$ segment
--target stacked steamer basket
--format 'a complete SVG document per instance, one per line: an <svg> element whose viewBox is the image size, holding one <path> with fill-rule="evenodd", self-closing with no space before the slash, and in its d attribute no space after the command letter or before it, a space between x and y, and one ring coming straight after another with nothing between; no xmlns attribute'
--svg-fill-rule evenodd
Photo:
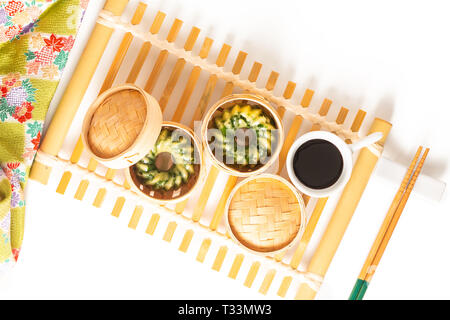
<svg viewBox="0 0 450 320"><path fill-rule="evenodd" d="M145 81L144 90L157 98L162 111L170 104L176 103L172 120L179 123L186 115L194 115L188 121L190 127L204 116L222 81L226 85L220 94L223 98L237 91L258 95L277 107L278 117L274 118L275 123L289 113L295 116L290 125L280 151L275 148L273 160L279 151L279 173L283 167L287 153L303 124L312 124L312 130L322 129L334 132L351 143L359 139L358 133L366 113L359 110L349 129L342 126L349 110L342 108L336 120L329 121L326 117L332 102L326 98L317 114L308 108L313 101L314 91L307 88L299 102L294 100L297 84L288 82L281 96L273 92L280 75L272 70L264 88L255 85L263 65L254 61L247 78L240 75L246 63L247 53L239 51L230 71L224 68L232 50L228 44L221 45L213 64L207 57L213 54L213 40L205 36L199 52L192 52L201 29L192 28L182 49L175 44L183 21L174 19L165 40L159 35L167 15L157 11L148 33L138 26L143 19L147 4L140 2L129 24L120 17L128 5L128 0L107 0L95 27L52 120L38 152L30 177L47 185L55 167L64 170L56 189L59 194L68 194L74 184L76 190L74 197L79 200L84 199L88 188L95 188L93 205L97 207L112 207L111 216L127 219L129 228L136 229L145 223L144 229L147 234L156 236L161 227L164 241L175 243L179 251L194 255L196 260L202 263L210 263L208 257L212 255L211 269L224 272L232 279L243 277L243 285L256 288L264 295L272 290L282 297L294 297L300 287L297 298L313 298L330 263L379 157L391 125L382 119L373 119L371 131L383 132L385 138L374 148L362 150L354 166L353 175L342 195L319 247L307 269L300 266L305 249L328 200L320 199L315 202L310 201L311 212L303 233L300 222L300 242L293 243L289 253L284 249L273 259L238 246L219 230L219 226L227 216L225 212L237 208L239 201L231 196L235 189L239 173L216 162L207 149L206 153L213 164L204 183L197 183L202 187L199 198L192 194L193 209L183 201L177 203L175 210L167 206L152 206L152 197L131 191L134 183L114 181L116 169L100 170L99 161L109 161L116 156L122 157L127 145L140 139L138 130L121 142L121 148L110 150L95 150L86 168L80 161L89 147L89 136L78 139L69 160L59 156L78 109L115 30L126 30L124 35L114 35L122 38L110 68L106 73L100 93L106 92L118 78L119 70L129 71L128 77L119 82L135 83L139 75L149 69L143 67L150 53L153 63ZM141 48L131 64L124 63L132 41L141 41ZM271 252L287 244L296 230L284 231L287 237L266 251ZM224 187L218 183L219 171L231 173ZM200 98L193 93L202 83L199 79L206 74L206 84L200 90ZM209 201L214 189L221 194L219 202ZM228 232L233 238L233 230L246 224L230 223ZM160 98L155 91L155 83L162 83L164 88ZM176 87L183 91L178 101L174 101ZM152 147L138 149L144 158ZM134 209L128 219L125 201ZM173 67L167 62L172 56L177 61ZM263 168L257 174L251 173L250 179L257 179ZM292 220L297 227L298 216L293 215ZM139 124L143 122L144 113L142 108ZM184 71L190 72L188 77L180 77ZM75 176L83 178L78 185ZM284 183L280 183L280 189L289 186ZM309 197L303 197L305 204L309 201ZM238 213L243 217L247 214L243 211ZM90 139L95 140L94 130ZM156 133L152 139L159 139ZM136 157L132 162L141 160Z"/></svg>

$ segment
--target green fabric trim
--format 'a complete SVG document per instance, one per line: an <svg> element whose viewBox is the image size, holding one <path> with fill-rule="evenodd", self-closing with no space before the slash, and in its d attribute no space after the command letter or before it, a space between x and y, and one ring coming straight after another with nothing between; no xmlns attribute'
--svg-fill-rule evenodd
<svg viewBox="0 0 450 320"><path fill-rule="evenodd" d="M0 181L0 220L5 218L7 213L8 212L10 207L11 189L10 183L8 179L4 178Z"/></svg>
<svg viewBox="0 0 450 320"><path fill-rule="evenodd" d="M19 123L1 123L0 138L0 163L17 162L22 162L23 160L22 156L24 152L25 142L25 137L24 128L23 124Z"/></svg>
<svg viewBox="0 0 450 320"><path fill-rule="evenodd" d="M11 209L11 245L12 249L20 249L22 244L24 232L25 218L25 207L19 207L17 208Z"/></svg>
<svg viewBox="0 0 450 320"><path fill-rule="evenodd" d="M51 33L61 35L72 35L76 33L77 29L77 24L80 19L79 0L60 0L51 6L52 10L47 10L41 17L35 32Z"/></svg>
<svg viewBox="0 0 450 320"><path fill-rule="evenodd" d="M58 81L45 80L41 79L30 79L33 88L37 89L36 102L33 103L34 107L32 114L34 120L45 120L45 118L49 105L58 85Z"/></svg>
<svg viewBox="0 0 450 320"><path fill-rule="evenodd" d="M26 63L27 63L25 54L17 54L19 53L23 53L28 51L28 46L29 35L27 35L8 43L8 45L0 46L0 74L5 75L11 73L15 73L19 72L20 74L25 75L26 73Z"/></svg>

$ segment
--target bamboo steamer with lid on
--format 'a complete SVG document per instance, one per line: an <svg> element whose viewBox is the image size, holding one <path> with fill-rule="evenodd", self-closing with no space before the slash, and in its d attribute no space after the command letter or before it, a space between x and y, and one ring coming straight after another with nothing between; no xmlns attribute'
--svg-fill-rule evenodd
<svg viewBox="0 0 450 320"><path fill-rule="evenodd" d="M261 255L272 256L295 245L303 233L306 222L306 214L303 199L294 187L286 180L280 176L269 174L262 174L245 179L236 185L228 198L225 209L225 216L227 231L231 238L246 249Z"/></svg>
<svg viewBox="0 0 450 320"><path fill-rule="evenodd" d="M82 131L82 139L88 153L100 163L111 169L125 169L125 175L133 190L140 195L147 197L159 204L165 204L181 201L190 195L203 175L204 166L201 145L191 129L177 123L163 122L162 112L156 99L134 84L125 84L106 91L99 96L90 107L84 119ZM152 162L146 160L160 141L161 135L169 133L164 145L164 151L152 158ZM159 179L159 184L150 184L149 178L161 172L158 176L166 177L166 181ZM137 170L136 166L143 168L142 162L147 162L150 173ZM183 147L171 148L171 144L179 146L182 140ZM184 157L180 156L181 152L188 153ZM184 162L192 159L192 165ZM184 167L189 167L189 171L185 170ZM179 174L182 180L175 174Z"/></svg>

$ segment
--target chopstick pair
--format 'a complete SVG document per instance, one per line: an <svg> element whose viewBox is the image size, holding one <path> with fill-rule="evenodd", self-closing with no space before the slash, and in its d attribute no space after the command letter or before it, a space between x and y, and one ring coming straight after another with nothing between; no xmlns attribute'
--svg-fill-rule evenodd
<svg viewBox="0 0 450 320"><path fill-rule="evenodd" d="M416 181L418 176L420 173L429 151L429 147L425 150L420 160L418 159L422 153L423 148L421 145L417 151L414 158L409 167L389 209L384 220L358 278L350 295L349 300L362 300L372 278L390 239L400 217ZM416 165L419 160L418 166Z"/></svg>

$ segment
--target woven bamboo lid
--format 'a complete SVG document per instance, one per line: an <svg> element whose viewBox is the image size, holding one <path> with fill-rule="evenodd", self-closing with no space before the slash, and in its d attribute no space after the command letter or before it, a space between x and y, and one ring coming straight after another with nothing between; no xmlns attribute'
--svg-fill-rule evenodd
<svg viewBox="0 0 450 320"><path fill-rule="evenodd" d="M131 84L125 84L106 91L98 97L91 106L88 111L83 124L83 141L87 149L95 159L107 166L116 169L125 168L139 161L153 146L157 139L161 129L162 115L158 102L141 88Z"/></svg>
<svg viewBox="0 0 450 320"><path fill-rule="evenodd" d="M88 132L88 141L92 150L97 156L105 158L113 157L121 153L131 146L141 131L146 120L147 110L145 100L142 94L135 90L127 89L116 92L105 99L96 110L93 115L91 121L91 126Z"/></svg>
<svg viewBox="0 0 450 320"><path fill-rule="evenodd" d="M235 239L248 249L261 253L273 253L292 245L300 235L305 223L305 218L303 201L296 191L287 181L280 177L272 175L263 175L245 180L235 187L230 197L227 208L228 213L227 218L228 226Z"/></svg>

